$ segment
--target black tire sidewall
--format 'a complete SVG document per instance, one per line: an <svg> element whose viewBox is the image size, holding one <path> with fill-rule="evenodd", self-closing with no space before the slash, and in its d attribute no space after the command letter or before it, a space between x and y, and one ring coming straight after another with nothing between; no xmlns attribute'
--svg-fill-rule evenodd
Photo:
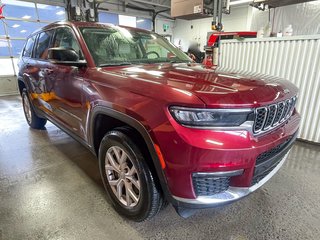
<svg viewBox="0 0 320 240"><path fill-rule="evenodd" d="M130 139L123 133L119 131L112 131L107 133L101 142L99 152L99 167L104 186L113 205L116 211L122 215L130 219L139 221L141 218L142 220L147 217L149 210L150 212L152 197L152 187L153 181L150 171L144 161L145 161L140 151ZM108 182L105 170L105 156L108 149L113 146L118 146L125 150L130 157L135 167L136 167L140 182L140 198L138 204L134 207L129 209L124 206L117 198L114 194Z"/></svg>

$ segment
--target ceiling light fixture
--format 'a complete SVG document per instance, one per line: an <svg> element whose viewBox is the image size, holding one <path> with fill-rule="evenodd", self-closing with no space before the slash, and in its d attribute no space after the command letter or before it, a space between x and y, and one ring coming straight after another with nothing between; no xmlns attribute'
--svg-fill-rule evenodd
<svg viewBox="0 0 320 240"><path fill-rule="evenodd" d="M230 2L230 6L233 6L242 4L246 3L253 2L253 0L238 0L236 1L232 1Z"/></svg>
<svg viewBox="0 0 320 240"><path fill-rule="evenodd" d="M30 19L32 17L28 15L26 15L21 18L23 19Z"/></svg>
<svg viewBox="0 0 320 240"><path fill-rule="evenodd" d="M65 13L66 12L62 10L57 12L56 11L56 15L64 15Z"/></svg>

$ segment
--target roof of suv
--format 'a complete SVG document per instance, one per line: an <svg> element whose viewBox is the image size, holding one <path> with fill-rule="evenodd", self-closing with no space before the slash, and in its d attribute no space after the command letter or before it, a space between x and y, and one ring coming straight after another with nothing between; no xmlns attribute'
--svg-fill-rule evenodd
<svg viewBox="0 0 320 240"><path fill-rule="evenodd" d="M58 21L49 24L35 31L30 35L32 35L41 31L49 29L56 26L65 25L77 27L97 27L99 28L104 27L104 28L109 26L110 27L114 26L116 25L106 23L94 22L73 21L72 21ZM132 30L137 30L147 32L151 32L149 31L144 29L140 29L126 26L119 25L121 27Z"/></svg>

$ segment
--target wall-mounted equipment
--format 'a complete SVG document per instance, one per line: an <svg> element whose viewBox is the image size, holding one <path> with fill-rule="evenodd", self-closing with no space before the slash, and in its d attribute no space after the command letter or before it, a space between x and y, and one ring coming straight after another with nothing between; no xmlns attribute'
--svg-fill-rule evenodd
<svg viewBox="0 0 320 240"><path fill-rule="evenodd" d="M316 1L314 0L280 0L282 1L276 0L254 0L250 5L259 9L260 10L266 10L269 8L273 8L290 5L295 4L303 3L312 1Z"/></svg>
<svg viewBox="0 0 320 240"><path fill-rule="evenodd" d="M176 18L189 20L196 19L211 17L214 15L214 0L171 0L171 16ZM221 0L222 10L223 13L229 14L230 12L230 0Z"/></svg>
<svg viewBox="0 0 320 240"><path fill-rule="evenodd" d="M68 19L74 21L87 21L91 22L99 20L98 19L96 5L104 1L100 0L67 0L67 5Z"/></svg>
<svg viewBox="0 0 320 240"><path fill-rule="evenodd" d="M205 47L205 58L203 64L207 67L215 67L218 65L219 59L219 49L220 41L222 40L226 40L237 39L241 40L245 38L256 38L257 36L257 32L245 31L241 31L243 32L208 32L207 35L207 44Z"/></svg>

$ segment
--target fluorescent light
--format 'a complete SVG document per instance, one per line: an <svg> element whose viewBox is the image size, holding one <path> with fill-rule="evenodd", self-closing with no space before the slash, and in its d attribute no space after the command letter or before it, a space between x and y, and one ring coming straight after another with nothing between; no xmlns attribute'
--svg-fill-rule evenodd
<svg viewBox="0 0 320 240"><path fill-rule="evenodd" d="M239 5L245 3L253 2L253 0L239 0L235 1L232 1L230 2L230 6Z"/></svg>
<svg viewBox="0 0 320 240"><path fill-rule="evenodd" d="M144 19L140 19L136 21L137 23L144 22Z"/></svg>
<svg viewBox="0 0 320 240"><path fill-rule="evenodd" d="M27 32L27 30L22 30L19 32L23 33Z"/></svg>
<svg viewBox="0 0 320 240"><path fill-rule="evenodd" d="M127 26L132 27L136 27L136 17L123 15L119 15L119 25Z"/></svg>
<svg viewBox="0 0 320 240"><path fill-rule="evenodd" d="M21 18L23 19L30 19L32 17L28 15L26 15Z"/></svg>
<svg viewBox="0 0 320 240"><path fill-rule="evenodd" d="M64 15L65 13L66 12L62 10L57 12L56 11L56 15Z"/></svg>
<svg viewBox="0 0 320 240"><path fill-rule="evenodd" d="M16 28L20 26L19 24L15 24L11 27L14 28Z"/></svg>

